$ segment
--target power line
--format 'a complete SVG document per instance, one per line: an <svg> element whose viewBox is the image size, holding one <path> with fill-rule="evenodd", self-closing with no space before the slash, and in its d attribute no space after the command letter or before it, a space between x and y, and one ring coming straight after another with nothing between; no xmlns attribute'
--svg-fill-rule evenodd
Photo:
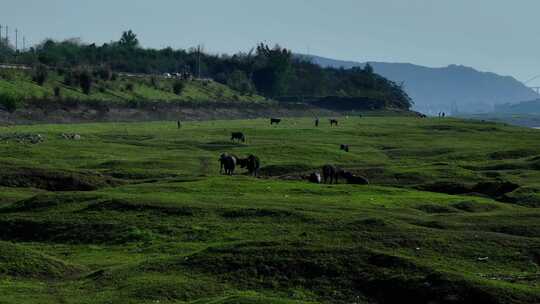
<svg viewBox="0 0 540 304"><path fill-rule="evenodd" d="M523 83L526 84L532 82L532 81L537 79L540 78L540 75L537 75L528 80Z"/></svg>

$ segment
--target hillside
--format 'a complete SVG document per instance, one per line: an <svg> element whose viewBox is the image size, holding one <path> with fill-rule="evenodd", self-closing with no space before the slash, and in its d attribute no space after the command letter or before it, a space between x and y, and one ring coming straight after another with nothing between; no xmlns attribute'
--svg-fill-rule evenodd
<svg viewBox="0 0 540 304"><path fill-rule="evenodd" d="M492 111L495 105L507 103L512 103L539 98L536 93L512 77L499 75L492 73L481 72L469 67L455 65L439 68L431 68L405 63L394 63L370 62L376 72L391 80L405 85L405 89L415 102L414 109L424 112L434 114L443 111L450 113L457 111L467 113L479 113ZM316 56L309 56L313 62L325 67L341 67L348 68L365 65L365 63L342 61Z"/></svg>
<svg viewBox="0 0 540 304"><path fill-rule="evenodd" d="M296 60L291 50L278 45L270 46L264 43L260 43L248 53L239 52L233 55L221 54L210 54L203 52L198 48L182 49L174 49L170 48L156 49L142 47L135 33L126 30L119 40L98 45L71 39L60 41L48 39L30 49L18 53L13 49L8 47L0 56L0 63L7 65L12 64L21 64L36 69L43 66L68 73L88 69L106 74L112 72L128 74L162 75L166 73L185 75L189 77L211 79L236 91L263 96L269 99L279 100L292 98L302 100L307 96L318 98L331 97L347 98L359 102L359 109L366 108L363 101L380 103L394 109L409 110L411 106L411 99L400 86L372 71L362 69L346 70L323 68L313 63ZM144 98L146 93L156 96L146 88L140 93ZM162 96L161 99L169 99L173 97Z"/></svg>
<svg viewBox="0 0 540 304"><path fill-rule="evenodd" d="M191 303L252 304L261 303L403 303L403 299L414 299L414 303L469 303L524 304L540 302L540 132L496 123L451 119L426 119L399 117L339 117L339 127L330 127L326 117L316 129L312 119L284 119L280 125L270 126L268 119L226 121L186 122L180 131L172 122L41 125L0 127L0 303ZM369 179L370 185L307 183L302 176L318 170L329 162ZM218 156L225 151L243 157L253 153L261 159L261 178L252 178L239 167L233 177L219 174ZM248 137L245 143L230 143L230 132L241 131ZM78 134L80 140L67 140L62 133ZM343 142L351 146L348 153L338 149ZM24 138L41 138L34 145Z"/></svg>
<svg viewBox="0 0 540 304"><path fill-rule="evenodd" d="M44 100L51 99L89 101L104 101L112 103L149 102L207 102L211 101L258 102L266 101L263 97L253 94L243 94L233 90L225 85L212 81L182 81L184 86L179 94L175 94L173 87L177 81L159 76L118 76L114 79L103 80L98 77L94 77L89 95L84 93L78 83L67 85L65 79L65 75L52 71L48 73L47 79L43 85L38 85L32 78L32 71L22 71L10 69L1 69L0 74L0 94L12 96L24 104L24 100ZM59 96L55 96L54 88L59 88Z"/></svg>

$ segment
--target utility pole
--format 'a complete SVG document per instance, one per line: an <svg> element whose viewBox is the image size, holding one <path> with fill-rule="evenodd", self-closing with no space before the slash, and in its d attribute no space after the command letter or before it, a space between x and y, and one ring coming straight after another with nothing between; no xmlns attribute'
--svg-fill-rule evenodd
<svg viewBox="0 0 540 304"><path fill-rule="evenodd" d="M9 45L9 26L6 25L5 31L6 35L5 34L6 38L5 38L6 40L6 45Z"/></svg>
<svg viewBox="0 0 540 304"><path fill-rule="evenodd" d="M16 27L15 32L15 50L17 53L18 49L18 30Z"/></svg>
<svg viewBox="0 0 540 304"><path fill-rule="evenodd" d="M1 45L3 41L2 40L2 27L3 27L0 23L0 43Z"/></svg>
<svg viewBox="0 0 540 304"><path fill-rule="evenodd" d="M27 37L23 36L23 52L27 51L26 50L26 38Z"/></svg>
<svg viewBox="0 0 540 304"><path fill-rule="evenodd" d="M200 81L201 77L201 47L199 43L198 48L198 78Z"/></svg>

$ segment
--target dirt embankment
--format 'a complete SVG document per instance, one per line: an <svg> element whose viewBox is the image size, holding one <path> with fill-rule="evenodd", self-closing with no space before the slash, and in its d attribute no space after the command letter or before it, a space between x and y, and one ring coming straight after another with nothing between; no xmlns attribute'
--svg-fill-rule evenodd
<svg viewBox="0 0 540 304"><path fill-rule="evenodd" d="M303 116L324 116L339 115L338 112L305 104L250 103L219 102L197 103L170 103L160 102L140 104L117 104L67 102L34 101L28 105L11 113L0 109L0 123L7 124L54 123L112 122L148 121L165 120L201 120L224 119L238 119L268 117Z"/></svg>

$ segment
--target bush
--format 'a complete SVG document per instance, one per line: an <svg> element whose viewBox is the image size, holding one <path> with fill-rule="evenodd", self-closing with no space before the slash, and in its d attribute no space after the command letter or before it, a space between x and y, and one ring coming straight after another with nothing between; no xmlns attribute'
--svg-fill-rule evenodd
<svg viewBox="0 0 540 304"><path fill-rule="evenodd" d="M90 95L91 91L93 80L91 71L85 70L81 72L79 78L80 86L84 94Z"/></svg>
<svg viewBox="0 0 540 304"><path fill-rule="evenodd" d="M130 92L133 92L134 91L134 87L133 83L128 83L126 86L126 90Z"/></svg>
<svg viewBox="0 0 540 304"><path fill-rule="evenodd" d="M20 103L20 99L16 96L11 94L5 93L0 93L0 104L4 110L8 111L8 112L12 113L19 107Z"/></svg>
<svg viewBox="0 0 540 304"><path fill-rule="evenodd" d="M176 81L173 85L173 90L174 94L179 95L181 94L185 87L185 86L184 82L180 81Z"/></svg>
<svg viewBox="0 0 540 304"><path fill-rule="evenodd" d="M115 73L112 73L111 78L112 81L116 81L118 77L119 76Z"/></svg>
<svg viewBox="0 0 540 304"><path fill-rule="evenodd" d="M46 66L41 64L38 64L34 70L33 81L37 83L37 84L41 86L44 84L48 77L48 71Z"/></svg>
<svg viewBox="0 0 540 304"><path fill-rule="evenodd" d="M61 97L61 88L57 86L55 87L54 88L54 96L57 97Z"/></svg>

